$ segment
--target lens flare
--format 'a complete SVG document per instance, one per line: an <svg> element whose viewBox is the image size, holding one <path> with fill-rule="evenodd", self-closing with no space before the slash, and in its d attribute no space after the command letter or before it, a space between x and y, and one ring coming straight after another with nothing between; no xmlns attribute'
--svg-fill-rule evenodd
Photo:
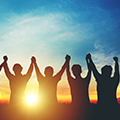
<svg viewBox="0 0 120 120"><path fill-rule="evenodd" d="M37 95L33 94L30 94L26 95L26 100L27 104L32 105L37 103Z"/></svg>

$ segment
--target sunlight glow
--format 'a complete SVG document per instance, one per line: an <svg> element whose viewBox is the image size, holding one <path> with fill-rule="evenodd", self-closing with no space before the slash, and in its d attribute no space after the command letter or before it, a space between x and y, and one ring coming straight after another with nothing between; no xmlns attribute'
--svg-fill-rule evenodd
<svg viewBox="0 0 120 120"><path fill-rule="evenodd" d="M26 103L30 105L36 104L37 102L37 97L38 99L37 95L33 94L30 94L26 95Z"/></svg>

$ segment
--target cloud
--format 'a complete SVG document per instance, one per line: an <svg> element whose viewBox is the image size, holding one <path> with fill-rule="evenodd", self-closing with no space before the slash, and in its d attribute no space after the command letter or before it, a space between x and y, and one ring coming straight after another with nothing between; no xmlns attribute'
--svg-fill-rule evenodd
<svg viewBox="0 0 120 120"><path fill-rule="evenodd" d="M113 66L114 66L114 62L113 57L116 56L119 58L120 56L118 53L118 51L115 51L114 48L110 47L111 46L104 44L106 45L99 44L97 41L95 44L95 50L91 52L93 59L93 60L97 67L99 71L100 71L100 70L103 66L107 64Z"/></svg>
<svg viewBox="0 0 120 120"><path fill-rule="evenodd" d="M98 15L98 17L91 17L94 19L88 21L88 17L92 14L92 11L88 10L90 9L82 11L80 11L79 15L78 13L73 11L71 13L70 11L65 13L60 12L45 12L47 8L46 9L46 5L44 8L38 8L27 13L18 14L12 13L7 18L6 16L6 20L5 24L3 21L1 28L2 26L0 33L0 50L2 51L0 55L8 53L12 53L13 57L16 53L20 53L17 55L24 57L25 57L27 53L27 57L31 55L31 53L36 54L40 53L52 55L49 53L57 51L56 50L62 51L66 50L66 45L68 50L70 46L71 45L65 43L74 43L80 41L91 40L98 36L102 33L105 33L105 30L102 29L101 24L103 27L107 23L113 20L108 18L110 18L110 17L109 13L107 19L101 19L100 15L101 16L103 16L103 13L107 14L105 10L101 9L98 7L96 11L100 14L95 13L95 15ZM71 3L71 0L66 2ZM104 27L107 28L110 30L108 27ZM100 20L96 20L100 18ZM73 48L71 48L72 52ZM19 58L18 56L15 58ZM98 28L101 27L101 29ZM60 47L63 46L62 48Z"/></svg>
<svg viewBox="0 0 120 120"><path fill-rule="evenodd" d="M48 60L52 63L52 62L54 58L53 56L61 56L65 55L67 51L71 51L75 48L69 48L72 46L67 42L70 42L70 44L74 43L77 41L84 41L82 40L89 38L85 35L88 34L88 33L86 29L86 25L84 24L74 23L73 19L72 18L72 14L62 13L56 13L38 14L41 12L37 9L31 12L19 15L12 13L6 19L5 23L3 22L1 27L0 36L0 55L2 56L6 54L7 54L10 59L9 64L10 62L10 68L14 62L19 62L23 63L23 66L29 65L28 62L28 57L30 62L30 56L34 55L37 56L40 61L44 61L44 67ZM60 64L62 63L63 59L60 59L61 63ZM55 61L57 61L56 58Z"/></svg>
<svg viewBox="0 0 120 120"><path fill-rule="evenodd" d="M43 45L49 41L50 44L52 42L50 41L63 40L63 38L67 40L70 34L70 38L72 36L76 36L75 32L71 30L69 30L71 27L68 28L68 25L65 25L64 21L63 23L63 20L65 16L58 14L50 14L42 16L31 16L28 14L29 15L17 16L9 19L9 23L6 26L6 28L2 28L4 32L0 37L1 43L2 44L1 47L2 48L4 48L4 45L11 48L13 47L13 50L16 46L19 50L21 47L21 45L24 49L24 46L31 47L31 44L34 48L35 44L37 47L40 43L40 46ZM3 47L2 46L3 44Z"/></svg>

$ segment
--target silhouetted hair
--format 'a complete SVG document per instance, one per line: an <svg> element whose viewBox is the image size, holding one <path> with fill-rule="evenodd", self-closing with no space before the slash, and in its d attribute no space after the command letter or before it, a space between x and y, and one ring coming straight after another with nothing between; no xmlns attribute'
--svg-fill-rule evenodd
<svg viewBox="0 0 120 120"><path fill-rule="evenodd" d="M23 68L20 64L16 63L15 65L14 63L13 69L14 73L21 73L21 72Z"/></svg>
<svg viewBox="0 0 120 120"><path fill-rule="evenodd" d="M79 75L82 71L81 66L78 64L74 64L71 69L72 69L72 71L75 76Z"/></svg>
<svg viewBox="0 0 120 120"><path fill-rule="evenodd" d="M45 68L44 74L47 76L52 76L54 71L52 67L50 66L49 66Z"/></svg>
<svg viewBox="0 0 120 120"><path fill-rule="evenodd" d="M103 74L105 74L107 76L111 76L112 72L112 67L109 65L110 66L106 65L105 66L101 68L102 75Z"/></svg>

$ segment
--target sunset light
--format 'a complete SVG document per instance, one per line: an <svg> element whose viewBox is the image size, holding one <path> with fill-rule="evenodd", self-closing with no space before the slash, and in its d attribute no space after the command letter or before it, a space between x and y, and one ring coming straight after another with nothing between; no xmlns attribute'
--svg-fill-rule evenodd
<svg viewBox="0 0 120 120"><path fill-rule="evenodd" d="M120 0L0 0L0 120L107 120L105 119L114 120L120 119L120 42Z"/></svg>
<svg viewBox="0 0 120 120"><path fill-rule="evenodd" d="M26 103L30 105L36 104L37 102L37 95L33 94L30 94L26 95Z"/></svg>

